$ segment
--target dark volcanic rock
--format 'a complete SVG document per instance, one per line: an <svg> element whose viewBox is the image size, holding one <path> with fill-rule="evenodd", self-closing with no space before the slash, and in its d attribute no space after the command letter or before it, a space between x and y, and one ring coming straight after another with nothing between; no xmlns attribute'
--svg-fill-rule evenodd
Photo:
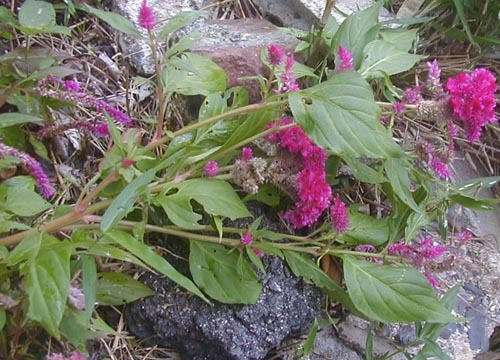
<svg viewBox="0 0 500 360"><path fill-rule="evenodd" d="M147 274L141 279L155 291L157 295L137 301L126 309L125 314L128 326L132 333L141 338L147 338L147 343L173 347L188 359L199 360L206 359L254 360L261 359L273 348L279 345L284 338L290 335L296 335L307 332L315 316L319 315L323 296L316 288L307 285L291 274L285 264L278 257L265 257L264 262L267 274L263 280L263 291L256 305L227 305L214 302L213 306L207 304L197 297L188 295L179 290L170 280Z"/></svg>

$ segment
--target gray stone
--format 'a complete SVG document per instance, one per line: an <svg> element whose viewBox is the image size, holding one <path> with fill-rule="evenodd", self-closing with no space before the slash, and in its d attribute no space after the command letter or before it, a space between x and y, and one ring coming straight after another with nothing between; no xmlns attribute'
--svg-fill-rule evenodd
<svg viewBox="0 0 500 360"><path fill-rule="evenodd" d="M468 209L458 205L454 205L450 209L448 216L449 223L454 229L456 233L467 229L473 232L474 234L482 239L491 241L499 251L500 247L500 211L481 211ZM462 152L457 152L453 165L453 182L458 183L475 179L479 177L492 176L482 166L479 162L472 159L469 155ZM476 196L491 199L497 198L492 188L484 188Z"/></svg>
<svg viewBox="0 0 500 360"><path fill-rule="evenodd" d="M488 337L486 333L486 317L487 311L483 306L479 305L470 309L466 312L466 317L471 319L469 322L469 327L468 334L470 342L470 347L474 350L478 349L482 351L486 351L489 346L489 341Z"/></svg>
<svg viewBox="0 0 500 360"><path fill-rule="evenodd" d="M228 77L228 87L245 86L249 92L250 102L257 102L260 98L260 87L258 81L243 78L267 74L267 68L263 65L260 57L262 49L272 44L279 45L291 53L300 42L295 38L280 31L272 24L266 20L254 19L242 19L240 20L211 20L199 30L203 36L189 51L207 56L224 69Z"/></svg>
<svg viewBox="0 0 500 360"><path fill-rule="evenodd" d="M410 325L404 325L400 327L396 336L396 340L400 342L401 344L405 346L410 344L416 340L416 332L414 327Z"/></svg>
<svg viewBox="0 0 500 360"><path fill-rule="evenodd" d="M356 352L345 345L336 335L331 327L318 332L316 337L314 345L314 349L312 355L310 356L310 360L322 360L327 359L336 360L334 359L343 360L362 360L362 357Z"/></svg>
<svg viewBox="0 0 500 360"><path fill-rule="evenodd" d="M338 324L337 326L339 333L339 338L349 346L349 347L354 349L360 353L366 353L366 341L369 329L367 324L360 319L352 315L349 315L346 320ZM373 355L378 356L389 353L390 354L394 354L391 358L391 360L406 360L406 358L403 354L399 353L397 348L389 342L389 340L381 336L374 334L372 338L373 340Z"/></svg>
<svg viewBox="0 0 500 360"><path fill-rule="evenodd" d="M265 17L281 26L297 28L306 31L310 30L312 25L317 25L323 14L326 2L323 0L253 0ZM342 23L347 16L358 10L363 10L374 4L375 0L358 0L354 1L346 0L340 0L335 2L335 7L331 14L338 23ZM392 19L396 16L383 8L380 15L380 21Z"/></svg>
<svg viewBox="0 0 500 360"><path fill-rule="evenodd" d="M131 332L140 338L145 338L148 345L158 345L172 347L188 359L199 360L260 360L273 348L278 346L286 336L307 333L314 318L319 316L323 297L319 290L304 283L299 279L290 274L285 264L278 257L265 257L266 275L263 281L263 291L257 303L253 305L226 305L215 302L211 306L197 297L183 293L170 280L150 274L146 275L141 279L155 291L155 295L141 300L129 306L125 312L125 318ZM277 285L281 291L275 291Z"/></svg>

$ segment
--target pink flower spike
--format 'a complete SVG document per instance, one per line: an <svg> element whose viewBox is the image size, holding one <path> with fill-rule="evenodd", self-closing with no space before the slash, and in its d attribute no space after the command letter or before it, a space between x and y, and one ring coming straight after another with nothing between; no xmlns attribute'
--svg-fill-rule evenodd
<svg viewBox="0 0 500 360"><path fill-rule="evenodd" d="M72 352L69 357L69 360L85 360L85 357L78 351L76 350Z"/></svg>
<svg viewBox="0 0 500 360"><path fill-rule="evenodd" d="M436 157L432 157L432 159L430 163L430 165L434 173L440 178L446 180L448 179L452 176L448 167L440 158Z"/></svg>
<svg viewBox="0 0 500 360"><path fill-rule="evenodd" d="M219 166L217 162L212 160L207 162L204 169L205 171L205 175L209 177L213 177L216 176L219 170Z"/></svg>
<svg viewBox="0 0 500 360"><path fill-rule="evenodd" d="M352 53L346 49L341 46L339 46L338 53L338 59L339 59L338 63L339 63L336 69L336 72L342 72L352 70L354 70L354 66Z"/></svg>
<svg viewBox="0 0 500 360"><path fill-rule="evenodd" d="M80 87L79 83L73 80L67 80L63 81L63 88L67 91L74 92L78 92L80 91Z"/></svg>
<svg viewBox="0 0 500 360"><path fill-rule="evenodd" d="M264 252L263 253L260 249L256 248L253 248L252 250L254 254L255 254L260 258L261 258L265 255Z"/></svg>
<svg viewBox="0 0 500 360"><path fill-rule="evenodd" d="M404 113L404 112L406 108L404 103L400 102L395 102L392 104L392 108L395 113L399 115L400 114Z"/></svg>
<svg viewBox="0 0 500 360"><path fill-rule="evenodd" d="M242 157L244 161L249 161L253 156L253 152L252 148L247 147L243 147L242 150Z"/></svg>
<svg viewBox="0 0 500 360"><path fill-rule="evenodd" d="M284 59L285 55L285 50L281 47L277 45L270 45L268 48L268 59L267 59L270 64L274 66L278 66L281 65Z"/></svg>
<svg viewBox="0 0 500 360"><path fill-rule="evenodd" d="M349 220L347 212L345 205L341 200L339 195L337 194L333 200L333 204L330 209L331 217L332 227L336 232L340 234L344 233L348 230L349 226Z"/></svg>
<svg viewBox="0 0 500 360"><path fill-rule="evenodd" d="M141 27L149 31L150 31L154 28L156 20L152 10L147 4L147 0L143 0L139 12L139 18L138 20Z"/></svg>
<svg viewBox="0 0 500 360"><path fill-rule="evenodd" d="M241 237L240 241L243 245L248 246L253 244L253 236L247 231L245 231Z"/></svg>
<svg viewBox="0 0 500 360"><path fill-rule="evenodd" d="M440 285L439 281L431 274L427 272L424 273L424 274L427 279L432 287L436 288L437 287Z"/></svg>
<svg viewBox="0 0 500 360"><path fill-rule="evenodd" d="M8 155L16 157L20 159L22 165L35 180L36 186L44 198L48 199L54 195L55 191L51 182L49 178L43 169L39 162L29 155L12 147L6 145L0 142L0 159Z"/></svg>

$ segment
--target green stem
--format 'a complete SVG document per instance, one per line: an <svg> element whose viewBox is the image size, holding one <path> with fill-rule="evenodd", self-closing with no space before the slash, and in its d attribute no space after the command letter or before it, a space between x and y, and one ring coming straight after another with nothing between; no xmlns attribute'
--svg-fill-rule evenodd
<svg viewBox="0 0 500 360"><path fill-rule="evenodd" d="M155 39L151 31L148 30L148 32L150 43L149 43L151 50L156 73L155 75L156 79L156 92L158 100L158 107L157 124L155 133L153 137L153 142L157 140L162 138L163 132L163 124L167 105L163 88L161 74L161 65L158 57L156 43Z"/></svg>
<svg viewBox="0 0 500 360"><path fill-rule="evenodd" d="M249 113L263 109L269 107L281 105L285 104L287 100L279 100L277 101L265 102L254 104L249 105L229 111L225 113L217 115L199 122L186 126L179 130L157 140L152 142L145 147L145 150L152 150L157 147L163 144L167 143L172 139L176 137L190 132L199 128L229 117L237 116Z"/></svg>

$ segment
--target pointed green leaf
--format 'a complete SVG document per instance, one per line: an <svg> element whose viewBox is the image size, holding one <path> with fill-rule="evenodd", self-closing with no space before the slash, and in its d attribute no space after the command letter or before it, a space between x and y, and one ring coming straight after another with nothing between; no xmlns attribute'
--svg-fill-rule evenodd
<svg viewBox="0 0 500 360"><path fill-rule="evenodd" d="M346 308L355 311L357 311L351 299L344 289L326 275L313 260L310 255L302 254L293 251L283 250L287 263L293 273L297 276L302 277L306 283L313 284L322 289L327 293L329 297L341 303Z"/></svg>
<svg viewBox="0 0 500 360"><path fill-rule="evenodd" d="M192 281L180 273L164 258L153 251L149 246L139 241L129 234L123 231L117 230L113 230L104 234L104 237L112 241L117 243L136 256L154 269L158 271L186 289L203 299L204 301L209 302L208 300Z"/></svg>
<svg viewBox="0 0 500 360"><path fill-rule="evenodd" d="M439 302L427 279L416 269L409 267L396 267L385 265L380 265L364 260L360 260L350 256L344 256L344 275L349 294L357 309L369 318L377 321L388 322L403 322L424 321L440 323L462 321L455 317L443 306Z"/></svg>
<svg viewBox="0 0 500 360"><path fill-rule="evenodd" d="M349 218L350 224L349 229L346 233L339 235L339 240L351 245L368 244L376 246L382 245L384 243L388 240L389 232L388 222L387 219L377 219L371 216L363 214L355 210L349 209Z"/></svg>
<svg viewBox="0 0 500 360"><path fill-rule="evenodd" d="M96 300L101 305L123 305L132 302L141 298L154 295L154 291L139 281L126 274L120 273L104 272L98 274L96 286Z"/></svg>
<svg viewBox="0 0 500 360"><path fill-rule="evenodd" d="M109 230L128 214L131 210L137 198L141 196L146 189L148 184L152 181L155 175L155 169L150 169L135 179L125 187L122 191L113 201L103 215L100 227L101 231L105 232Z"/></svg>
<svg viewBox="0 0 500 360"><path fill-rule="evenodd" d="M396 45L383 40L374 40L367 45L364 50L364 57L359 72L366 78L370 79L384 77L384 74L391 76L409 70L419 61L426 56L410 54L405 51L399 50Z"/></svg>
<svg viewBox="0 0 500 360"><path fill-rule="evenodd" d="M196 11L184 11L177 14L170 18L167 23L160 32L159 37L162 38L186 26L191 24L201 16L207 12L202 10L198 10Z"/></svg>
<svg viewBox="0 0 500 360"><path fill-rule="evenodd" d="M96 293L97 271L96 265L94 257L87 254L81 254L82 268L82 283L83 291L85 298L85 313L87 320L91 318L93 311L96 298Z"/></svg>
<svg viewBox="0 0 500 360"><path fill-rule="evenodd" d="M208 58L203 56L192 53L184 53L176 57L171 59L168 64L168 69L164 75L165 86L167 91L175 92L184 95L208 95L215 92L226 91L227 79L225 71Z"/></svg>
<svg viewBox="0 0 500 360"><path fill-rule="evenodd" d="M28 123L41 124L44 120L40 118L33 116L15 112L10 113L6 113L0 114L0 128L8 127L10 126L23 124Z"/></svg>
<svg viewBox="0 0 500 360"><path fill-rule="evenodd" d="M328 81L299 92L293 92L289 94L290 107L297 122L315 143L330 152L339 156L380 158L397 157L402 156L402 152L398 145L394 142L389 131L383 127L379 119L379 109L374 100L372 90L366 81L356 72L348 71L333 75Z"/></svg>
<svg viewBox="0 0 500 360"><path fill-rule="evenodd" d="M421 212L421 210L415 201L410 190L411 183L408 174L408 168L407 170L408 162L402 159L392 158L386 160L385 165L386 173L389 180L391 186L398 197L401 201L407 205L416 212Z"/></svg>
<svg viewBox="0 0 500 360"><path fill-rule="evenodd" d="M254 304L257 300L262 290L262 286L255 272L240 251L230 250L221 245L194 241L190 241L190 254L189 261L191 273L196 284L210 296L215 299L224 303L233 304Z"/></svg>

